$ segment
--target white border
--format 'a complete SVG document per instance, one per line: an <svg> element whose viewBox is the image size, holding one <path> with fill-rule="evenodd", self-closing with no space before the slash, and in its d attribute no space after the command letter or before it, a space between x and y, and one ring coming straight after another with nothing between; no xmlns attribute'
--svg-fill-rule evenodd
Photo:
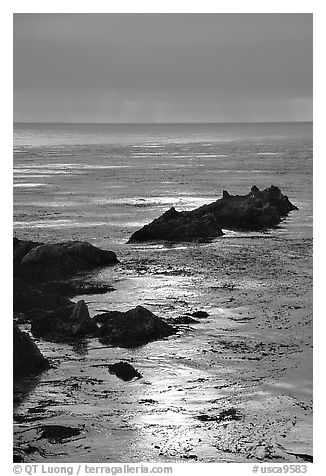
<svg viewBox="0 0 326 476"><path fill-rule="evenodd" d="M3 268L1 275L2 305L2 337L0 357L2 376L1 408L2 436L3 474L12 474L12 382L10 361L12 353L11 334L12 293L11 288L12 250L12 86L12 13L95 13L99 12L108 13L182 13L314 13L314 96L318 98L314 103L314 204L323 204L324 175L325 149L322 139L325 135L325 127L323 119L325 112L324 89L326 85L324 70L326 41L325 34L326 25L325 8L322 2L294 1L276 0L272 2L252 1L234 1L222 2L201 0L197 2L169 0L152 2L142 0L111 2L101 0L83 1L24 1L6 2L2 4L0 18L2 71L1 76L2 107L1 116L1 209L2 225L1 243ZM326 316L322 299L326 283L324 277L325 248L324 217L321 206L315 206L314 217L314 338L314 413L318 415L314 420L314 464L308 466L308 474L323 475L322 464L325 451L323 446L325 406L324 401L325 395L323 387L324 377L324 333ZM251 474L252 464L226 464L218 463L206 465L199 463L188 463L184 465L177 465L173 475L205 471L208 474Z"/></svg>

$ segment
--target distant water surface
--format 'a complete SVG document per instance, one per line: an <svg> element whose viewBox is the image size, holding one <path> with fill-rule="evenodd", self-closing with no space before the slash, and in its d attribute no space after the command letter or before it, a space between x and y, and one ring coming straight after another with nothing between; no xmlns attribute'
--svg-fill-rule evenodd
<svg viewBox="0 0 326 476"><path fill-rule="evenodd" d="M219 198L225 188L232 194L246 194L254 183L261 189L275 183L301 210L287 219L283 227L283 232L311 236L312 218L312 123L214 124L141 124L137 125L117 124L29 124L16 123L14 127L14 226L17 232L38 236L41 229L43 239L63 236L71 239L81 236L99 244L109 240L115 244L124 243L135 230L172 206L182 209L191 209Z"/></svg>

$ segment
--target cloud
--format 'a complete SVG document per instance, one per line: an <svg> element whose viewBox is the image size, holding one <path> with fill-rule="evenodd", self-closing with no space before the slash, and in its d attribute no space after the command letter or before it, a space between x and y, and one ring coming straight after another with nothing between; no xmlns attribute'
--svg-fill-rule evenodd
<svg viewBox="0 0 326 476"><path fill-rule="evenodd" d="M277 117L281 120L293 120L297 117L311 119L312 87L312 15L307 14L35 14L14 14L14 120L64 121L129 122L220 121L260 120Z"/></svg>

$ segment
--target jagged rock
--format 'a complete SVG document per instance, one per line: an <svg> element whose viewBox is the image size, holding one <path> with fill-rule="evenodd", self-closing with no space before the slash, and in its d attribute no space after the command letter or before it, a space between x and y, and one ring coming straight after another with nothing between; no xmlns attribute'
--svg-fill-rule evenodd
<svg viewBox="0 0 326 476"><path fill-rule="evenodd" d="M33 374L37 374L49 368L49 363L47 359L45 359L36 345L29 335L25 332L21 331L16 324L14 324L13 331L13 368L14 378L21 377Z"/></svg>
<svg viewBox="0 0 326 476"><path fill-rule="evenodd" d="M32 309L50 310L65 306L73 304L68 298L54 293L47 293L42 291L38 288L25 282L19 278L14 278L13 285L13 308L15 312L21 312L28 311Z"/></svg>
<svg viewBox="0 0 326 476"><path fill-rule="evenodd" d="M197 210L192 211L178 212L172 207L160 217L136 232L132 235L128 242L164 240L173 241L197 241L210 240L223 234L216 219L213 214L209 212L205 213L198 213Z"/></svg>
<svg viewBox="0 0 326 476"><path fill-rule="evenodd" d="M116 375L119 378L125 381L129 381L133 379L134 378L141 378L142 376L133 366L126 362L119 362L109 366L109 372Z"/></svg>
<svg viewBox="0 0 326 476"><path fill-rule="evenodd" d="M74 241L73 242L50 244L43 244L33 245L31 249L21 257L22 253L17 252L15 270L16 274L26 279L35 281L44 280L52 280L78 272L90 270L94 268L116 264L118 261L115 253L111 251L102 250L86 242ZM28 245L21 244L20 240L15 239L15 247L25 248ZM20 263L18 257L20 258Z"/></svg>
<svg viewBox="0 0 326 476"><path fill-rule="evenodd" d="M169 336L175 333L176 329L166 323L160 318L142 306L139 306L126 312L120 312L116 311L116 316L106 322L99 330L100 339L103 343L121 347L135 347L159 339Z"/></svg>
<svg viewBox="0 0 326 476"><path fill-rule="evenodd" d="M30 313L29 316L31 323L31 331L34 336L46 338L50 340L69 340L95 334L98 329L94 320L90 318L87 306L83 300L81 300L74 304L57 309L53 311L49 311L45 312L37 311Z"/></svg>
<svg viewBox="0 0 326 476"><path fill-rule="evenodd" d="M254 185L249 194L243 196L239 195L231 196L227 191L223 191L223 197L214 202L191 211L178 212L173 207L158 218L133 234L127 243L158 240L181 241L192 241L215 238L223 234L222 229L247 230L258 230L273 227L279 224L282 218L297 207L290 202L287 196L283 195L278 187L272 186L261 191Z"/></svg>

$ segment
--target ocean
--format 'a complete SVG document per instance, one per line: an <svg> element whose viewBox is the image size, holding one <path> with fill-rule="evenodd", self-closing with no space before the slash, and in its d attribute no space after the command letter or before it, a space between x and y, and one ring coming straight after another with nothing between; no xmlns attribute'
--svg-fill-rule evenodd
<svg viewBox="0 0 326 476"><path fill-rule="evenodd" d="M42 352L57 364L25 392L19 386L15 391L21 394L15 405L15 442L19 445L37 441L37 423L26 428L33 408L43 402L42 422L48 424L66 422L84 426L83 437L64 446L39 440L30 461L155 462L187 462L308 461L312 454L312 193L313 147L311 123L238 124L14 124L14 235L19 238L48 242L83 240L117 253L120 265L92 273L91 278L111 284L116 290L103 295L77 296L74 300L85 299L92 317L102 309L123 310L142 305L161 317L174 318L188 312L204 309L210 316L194 325L181 327L176 336L134 349L107 348L93 338L74 346L36 340ZM189 210L220 198L224 189L231 194L246 194L254 184L261 189L274 184L300 209L290 213L277 228L261 232L237 232L225 230L225 235L206 244L125 244L132 233L173 206L178 210ZM120 360L131 362L143 375L143 379L129 383L121 382L99 365ZM238 417L222 421L217 417L226 409Z"/></svg>
<svg viewBox="0 0 326 476"><path fill-rule="evenodd" d="M232 194L245 194L255 183L260 189L275 183L294 201L301 210L294 221L291 217L282 227L283 232L311 236L312 214L312 123L283 123L279 124L195 124L141 125L45 124L16 124L14 128L14 230L36 237L41 229L42 239L53 239L60 236L74 239L81 235L99 245L124 243L134 231L157 216L170 207L187 210L215 200L221 196L224 188Z"/></svg>

